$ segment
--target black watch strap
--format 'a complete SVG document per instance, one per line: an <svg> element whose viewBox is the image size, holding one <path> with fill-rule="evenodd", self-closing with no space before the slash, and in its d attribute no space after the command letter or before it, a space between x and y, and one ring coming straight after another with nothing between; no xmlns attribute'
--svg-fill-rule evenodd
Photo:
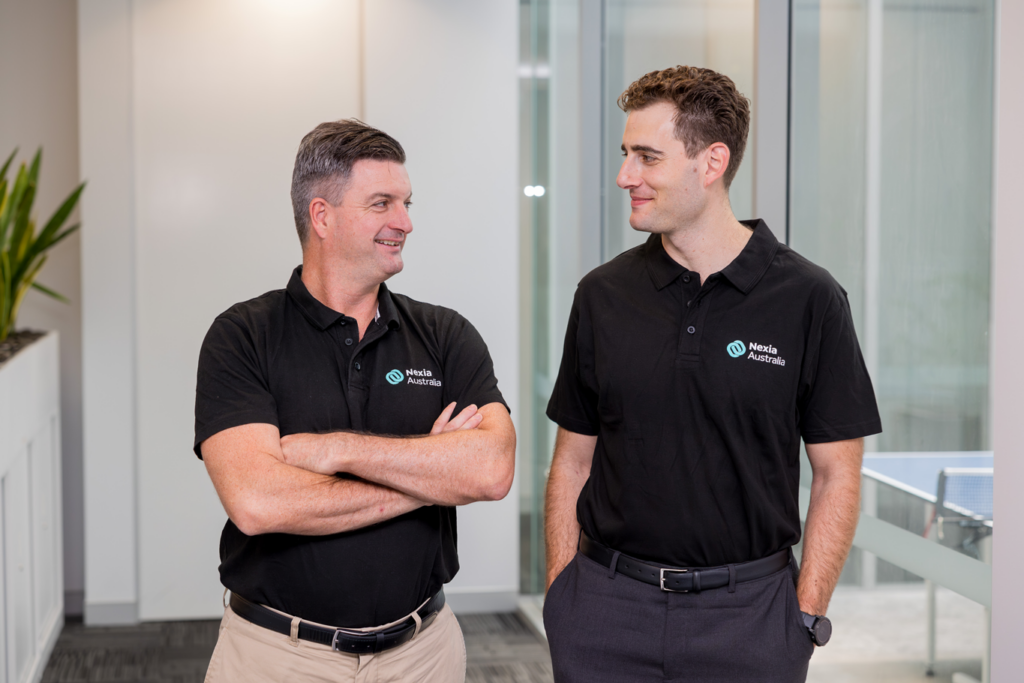
<svg viewBox="0 0 1024 683"><path fill-rule="evenodd" d="M830 620L826 616L813 615L801 612L804 624L808 630L813 643L819 646L823 646L828 643L831 636L832 629Z"/></svg>

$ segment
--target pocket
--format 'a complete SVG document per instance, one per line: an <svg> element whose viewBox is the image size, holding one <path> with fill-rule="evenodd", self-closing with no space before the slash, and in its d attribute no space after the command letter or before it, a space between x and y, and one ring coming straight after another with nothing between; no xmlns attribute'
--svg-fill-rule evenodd
<svg viewBox="0 0 1024 683"><path fill-rule="evenodd" d="M575 571L577 560L579 556L577 553L573 558L561 571L556 577L549 588L544 600L542 611L542 617L546 628L549 621L558 611L553 611L552 605L561 597L564 592L566 582L568 581L568 576L571 571Z"/></svg>

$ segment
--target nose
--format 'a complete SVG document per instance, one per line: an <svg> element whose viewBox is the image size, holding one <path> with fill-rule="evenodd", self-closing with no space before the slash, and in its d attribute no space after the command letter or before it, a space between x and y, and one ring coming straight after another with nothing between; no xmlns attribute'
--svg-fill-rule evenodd
<svg viewBox="0 0 1024 683"><path fill-rule="evenodd" d="M623 161L616 179L616 185L622 189L627 190L639 186L637 178L632 173L630 160L628 157Z"/></svg>
<svg viewBox="0 0 1024 683"><path fill-rule="evenodd" d="M399 204L397 209L391 221L389 221L389 226L404 233L409 233L413 230L413 226L411 220L408 209L405 205Z"/></svg>

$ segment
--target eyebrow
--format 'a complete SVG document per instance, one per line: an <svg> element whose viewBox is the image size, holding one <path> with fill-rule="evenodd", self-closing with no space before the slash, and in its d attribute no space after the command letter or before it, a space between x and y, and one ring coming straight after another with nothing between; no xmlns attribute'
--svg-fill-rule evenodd
<svg viewBox="0 0 1024 683"><path fill-rule="evenodd" d="M390 193L382 192L377 192L370 196L369 200L372 204L376 200L381 199L394 200L398 199L398 196ZM412 193L410 193L404 201L410 201L412 197Z"/></svg>
<svg viewBox="0 0 1024 683"><path fill-rule="evenodd" d="M648 153L658 155L663 155L664 152L649 146L643 145L633 145L630 149L635 153ZM621 147L622 152L626 153L627 150L624 144Z"/></svg>

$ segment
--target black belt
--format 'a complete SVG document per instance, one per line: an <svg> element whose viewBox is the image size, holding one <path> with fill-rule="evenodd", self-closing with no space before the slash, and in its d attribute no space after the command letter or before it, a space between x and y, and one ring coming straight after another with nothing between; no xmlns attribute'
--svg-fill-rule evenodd
<svg viewBox="0 0 1024 683"><path fill-rule="evenodd" d="M410 617L404 621L381 631L363 632L347 629L336 629L319 626L302 621L298 625L298 638L329 646L336 651L358 654L378 653L401 645L411 640L416 633L415 619ZM232 593L230 599L230 607L238 615L254 624L285 635L291 635L291 618ZM441 590L416 612L421 618L421 631L431 624L445 604L445 593Z"/></svg>
<svg viewBox="0 0 1024 683"><path fill-rule="evenodd" d="M614 558L616 572L637 580L660 587L662 591L687 593L729 586L737 583L759 579L784 569L790 562L790 550L786 549L759 560L713 568L683 568L655 566L617 552L589 538L585 533L580 533L579 552L603 566L610 567Z"/></svg>

